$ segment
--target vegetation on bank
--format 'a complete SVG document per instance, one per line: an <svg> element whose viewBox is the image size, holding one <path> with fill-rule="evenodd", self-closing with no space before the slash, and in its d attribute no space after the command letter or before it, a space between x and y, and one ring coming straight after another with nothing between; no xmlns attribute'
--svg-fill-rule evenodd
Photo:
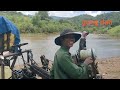
<svg viewBox="0 0 120 90"><path fill-rule="evenodd" d="M113 28L111 28L108 32L109 35L116 37L120 37L120 25L118 26L117 26Z"/></svg>
<svg viewBox="0 0 120 90"><path fill-rule="evenodd" d="M106 13L99 15L98 15L95 17L88 15L84 15L76 16L71 18L55 17L49 16L47 11L40 11L33 16L29 15L24 15L20 12L12 11L0 11L0 15L5 17L12 21L18 28L19 29L21 33L55 33L60 32L66 28L70 28L80 32L84 30L89 31L91 33L108 34L112 36L118 36L119 38L120 34L120 12L116 12ZM103 19L106 20L112 20L112 25L108 25L98 26L92 25L84 27L82 25L82 21L85 20L97 20L99 21Z"/></svg>

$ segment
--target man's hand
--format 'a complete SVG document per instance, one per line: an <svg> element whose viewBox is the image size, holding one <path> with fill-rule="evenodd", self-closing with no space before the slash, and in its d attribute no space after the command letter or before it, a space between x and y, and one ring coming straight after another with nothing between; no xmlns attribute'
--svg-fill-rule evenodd
<svg viewBox="0 0 120 90"><path fill-rule="evenodd" d="M91 57L89 57L85 59L84 63L87 65L91 64L93 61Z"/></svg>
<svg viewBox="0 0 120 90"><path fill-rule="evenodd" d="M86 46L85 48L84 46L83 50L87 50Z"/></svg>

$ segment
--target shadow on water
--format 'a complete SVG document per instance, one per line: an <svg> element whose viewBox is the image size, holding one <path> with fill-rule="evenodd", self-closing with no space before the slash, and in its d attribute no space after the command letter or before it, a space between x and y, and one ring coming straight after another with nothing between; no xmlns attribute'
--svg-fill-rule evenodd
<svg viewBox="0 0 120 90"><path fill-rule="evenodd" d="M54 40L58 35L45 35L33 34L35 35L30 36L32 35L23 35L21 38L21 43L22 43L26 42L30 44L27 45L22 47L22 49L32 49L33 54L34 56L34 60L38 62L40 62L40 57L41 55L45 55L46 57L47 58L51 60L55 59L54 58L55 51L56 52L59 48L59 46L55 45ZM109 38L105 35L97 35L89 34L89 36L87 38L87 48L94 48L96 52L98 58L104 58L116 56L120 56L120 40L116 39L111 39ZM71 54L75 54L78 49L79 42L80 41L76 42L72 48L70 50Z"/></svg>

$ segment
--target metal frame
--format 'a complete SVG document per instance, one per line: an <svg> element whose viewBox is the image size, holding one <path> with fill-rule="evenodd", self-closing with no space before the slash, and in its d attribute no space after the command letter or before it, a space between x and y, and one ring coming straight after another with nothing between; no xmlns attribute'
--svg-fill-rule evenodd
<svg viewBox="0 0 120 90"><path fill-rule="evenodd" d="M14 67L17 60L18 56L22 56L22 60L23 60L25 66L25 60L23 56L23 53L27 53L27 59L27 63L29 63L29 56L28 55L31 51L31 48L30 50L26 50L22 51L21 46L28 44L29 43L25 43L21 44L13 46L14 47L18 47L18 52L7 54L9 55L3 55L3 52L2 55L0 57L1 73L1 79L5 79L5 74L4 67L6 66L4 61L7 57L11 57L12 56L11 60L10 58L9 61L13 60L12 64L11 64L10 68L12 71Z"/></svg>
<svg viewBox="0 0 120 90"><path fill-rule="evenodd" d="M21 46L26 45L29 43L23 43L18 45L12 46L14 47L18 47L18 51L14 53L10 53L9 55L4 55L0 56L3 58L0 58L1 70L1 79L5 79L5 73L4 68L5 64L4 60L8 57L11 57L12 56L11 60L10 58L9 61L13 60L12 64L10 65L12 66L9 66L12 71L13 71L15 64L17 60L18 56L21 56L24 64L24 68L28 68L25 66L29 66L31 71L32 72L41 77L43 78L41 79L50 79L50 75L48 71L49 70L45 68L45 70L43 67L39 67L39 66L33 59L33 55L31 49L27 50L23 50L22 51ZM27 60L26 62L23 56L23 53L27 53ZM12 77L13 76L9 77L12 78ZM44 59L46 60L45 57Z"/></svg>

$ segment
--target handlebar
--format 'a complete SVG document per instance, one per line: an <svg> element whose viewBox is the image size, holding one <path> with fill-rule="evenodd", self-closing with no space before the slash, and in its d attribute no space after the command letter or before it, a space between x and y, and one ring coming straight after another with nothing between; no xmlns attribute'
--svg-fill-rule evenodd
<svg viewBox="0 0 120 90"><path fill-rule="evenodd" d="M29 44L27 43L23 43L15 45L12 47L19 47Z"/></svg>

